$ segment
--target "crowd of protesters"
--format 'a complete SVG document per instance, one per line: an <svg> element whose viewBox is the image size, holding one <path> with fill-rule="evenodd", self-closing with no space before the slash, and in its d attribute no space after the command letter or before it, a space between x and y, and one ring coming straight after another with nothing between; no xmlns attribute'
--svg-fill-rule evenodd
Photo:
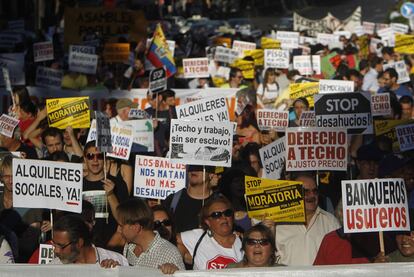
<svg viewBox="0 0 414 277"><path fill-rule="evenodd" d="M244 176L264 177L259 149L284 136L285 133L259 129L255 113L259 108L289 110L289 127L299 126L301 113L311 108L306 98L289 99L289 83L315 81L324 77L316 74L301 76L299 70L255 67L253 78L249 79L239 68L231 67L228 78L219 82L213 78L183 79L178 74L169 78L168 89L157 94L148 93L148 107L137 107L146 110L154 121L154 152L132 151L129 162L109 157L104 166L104 156L95 145L95 141L86 142L88 130L68 128L61 130L48 125L45 100L31 96L25 87L13 87L12 102L7 113L21 121L11 137L0 134L1 159L0 179L4 186L0 199L0 263L37 263L39 242L54 245L55 258L52 264L68 264L72 263L99 264L105 267L122 266L143 266L157 268L169 275L178 270L309 265L348 264L378 262L414 262L414 213L410 213L412 232L384 232L385 252L381 252L376 232L346 234L342 226L341 180L387 178L404 178L410 207L414 209L414 157L410 151L400 152L394 148L390 137L375 135L350 135L348 172L330 171L283 172L281 180L295 180L303 183L306 221L302 224L290 224L276 223L266 218L249 218L246 206ZM241 89L236 98L245 97L245 105L234 115L237 128L233 140L232 166L228 168L208 167L204 170L200 165L187 165L187 186L159 203L155 200L133 197L135 154L164 157L168 153L170 120L175 118L175 88L191 88L206 89L220 87ZM332 49L323 44L308 45L311 53L323 57L335 51L342 58L336 65L334 80L354 81L355 92L390 93L392 114L380 118L412 120L414 116L414 67L414 56L396 53L392 47L380 44L372 51L362 51L358 36L354 34L348 38L341 36L341 45ZM13 159L34 159L84 164L83 191L104 191L108 205L107 218L95 217L94 207L84 201L81 215L55 210L52 219L49 210L13 207ZM53 37L55 60L43 63L50 68L66 70L62 82L62 89L82 90L86 89L131 90L136 88L148 89L148 66L146 41L118 41L130 43L131 58L128 64L107 64L99 62L96 75L90 75L69 71L63 45L57 33ZM137 105L129 98L108 99L102 110L114 122L127 121L130 110ZM33 86L37 63L33 63L32 40L18 46L26 51L25 69L27 86ZM399 84L397 70L390 68L383 70L383 65L396 61L405 61L411 82ZM188 57L205 57L209 40L205 40L203 45L198 41ZM239 34L224 34L227 39L255 40ZM358 64L352 66L347 62L349 54L358 57ZM176 43L176 53L185 52L180 43ZM95 53L102 54L102 47L98 46ZM367 45L375 35L368 35ZM37 37L38 41L45 41L46 37Z"/></svg>

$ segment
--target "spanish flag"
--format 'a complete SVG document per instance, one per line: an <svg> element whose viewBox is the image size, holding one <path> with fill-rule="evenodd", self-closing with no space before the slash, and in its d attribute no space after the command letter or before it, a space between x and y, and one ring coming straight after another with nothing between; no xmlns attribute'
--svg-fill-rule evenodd
<svg viewBox="0 0 414 277"><path fill-rule="evenodd" d="M158 24L155 30L150 46L147 56L147 59L157 68L165 66L166 70L167 77L173 76L176 72L176 68L173 56L169 49L168 44L164 35L162 28L160 24Z"/></svg>

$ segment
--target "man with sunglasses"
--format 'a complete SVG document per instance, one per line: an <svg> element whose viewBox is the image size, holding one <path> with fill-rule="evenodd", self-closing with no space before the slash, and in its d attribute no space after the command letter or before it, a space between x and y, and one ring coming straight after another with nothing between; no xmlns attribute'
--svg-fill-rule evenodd
<svg viewBox="0 0 414 277"><path fill-rule="evenodd" d="M246 85L242 85L243 79L242 71L240 69L231 67L233 68L230 69L229 78L229 82L225 84L222 85L221 88L241 88L239 89L247 88L247 86Z"/></svg>
<svg viewBox="0 0 414 277"><path fill-rule="evenodd" d="M293 179L297 181L303 182L304 191L305 213L306 222L303 224L280 224L276 225L276 246L279 252L277 253L281 256L280 263L287 265L312 265L314 261L323 238L328 233L341 227L338 220L331 214L319 208L318 190L316 182L316 176L310 172L298 172Z"/></svg>

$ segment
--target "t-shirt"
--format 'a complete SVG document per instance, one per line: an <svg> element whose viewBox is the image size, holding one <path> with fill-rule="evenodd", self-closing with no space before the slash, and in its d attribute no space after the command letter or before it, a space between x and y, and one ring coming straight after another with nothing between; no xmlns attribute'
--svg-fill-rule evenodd
<svg viewBox="0 0 414 277"><path fill-rule="evenodd" d="M242 260L244 254L241 248L242 244L241 241L237 235L232 247L233 248L225 248L218 243L214 238L206 234L201 241L198 247L196 254L194 258L194 270L219 269L225 268L229 264L238 262ZM181 233L181 238L183 243L191 255L193 255L195 246L200 238L205 231L201 229L195 229Z"/></svg>
<svg viewBox="0 0 414 277"><path fill-rule="evenodd" d="M129 266L127 259L122 255L113 251L112 251L98 247L95 247L93 244L92 246L95 250L96 260L96 264L98 264L99 265L102 261L107 259L111 259L117 262L122 266ZM62 263L58 257L57 257L51 261L50 264L62 264Z"/></svg>

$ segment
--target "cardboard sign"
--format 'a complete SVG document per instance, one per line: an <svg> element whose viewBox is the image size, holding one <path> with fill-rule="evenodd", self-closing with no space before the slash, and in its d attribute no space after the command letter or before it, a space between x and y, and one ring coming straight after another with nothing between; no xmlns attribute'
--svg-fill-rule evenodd
<svg viewBox="0 0 414 277"><path fill-rule="evenodd" d="M47 117L48 121L50 127L55 127L60 129L64 129L69 126L71 126L74 128L89 128L90 124L90 109L89 96L85 97L59 98L46 100L47 113Z"/></svg>
<svg viewBox="0 0 414 277"><path fill-rule="evenodd" d="M286 171L304 171L309 170L313 171L318 170L332 170L347 171L347 156L348 152L347 137L347 131L333 128L299 128L288 128L285 135L287 152L286 165Z"/></svg>
<svg viewBox="0 0 414 277"><path fill-rule="evenodd" d="M381 231L410 231L410 223L408 205L408 197L405 184L403 179L380 179L358 180L345 180L341 181L342 187L343 215L343 224L345 233L376 232Z"/></svg>
<svg viewBox="0 0 414 277"><path fill-rule="evenodd" d="M208 78L209 76L209 69L208 58L193 58L189 59L183 59L184 77L185 78Z"/></svg>
<svg viewBox="0 0 414 277"><path fill-rule="evenodd" d="M9 76L10 84L14 86L19 85L25 85L25 71L24 67L25 61L25 54L23 53L2 53L4 54L0 54L0 63L3 68L7 68L9 73ZM8 86L4 78L0 78L0 86Z"/></svg>
<svg viewBox="0 0 414 277"><path fill-rule="evenodd" d="M354 82L352 81L334 80L330 80L323 79L319 80L319 93L335 93L350 92L354 92Z"/></svg>
<svg viewBox="0 0 414 277"><path fill-rule="evenodd" d="M414 54L414 35L410 35L396 34L395 39L395 44L394 51L398 53L407 54Z"/></svg>
<svg viewBox="0 0 414 277"><path fill-rule="evenodd" d="M284 132L287 127L288 127L289 121L289 112L287 111L280 111L269 109L261 109L257 110L257 120L258 126L260 130L270 130L272 129L278 131Z"/></svg>
<svg viewBox="0 0 414 277"><path fill-rule="evenodd" d="M376 137L381 136L385 136L389 138L392 142L392 148L394 152L398 152L400 151L400 147L398 139L396 132L396 127L398 126L410 124L414 123L414 120L374 120L375 132Z"/></svg>
<svg viewBox="0 0 414 277"><path fill-rule="evenodd" d="M63 76L63 71L45 67L41 66L38 66L36 70L36 81L35 81L37 86L55 88L60 88Z"/></svg>
<svg viewBox="0 0 414 277"><path fill-rule="evenodd" d="M129 127L132 129L133 133L132 132L133 138L133 143L138 144L146 149L146 151L150 152L154 151L154 132L153 123L152 119L143 119L139 120L130 120L121 122L121 124ZM140 151L144 152L143 150Z"/></svg>
<svg viewBox="0 0 414 277"><path fill-rule="evenodd" d="M195 120L207 121L228 122L229 120L229 114L226 100L223 96L219 98L210 98L202 99L177 106L176 107L177 119Z"/></svg>
<svg viewBox="0 0 414 277"><path fill-rule="evenodd" d="M280 41L270 38L266 37L262 37L261 40L261 48L264 49L279 49L281 48L281 44Z"/></svg>
<svg viewBox="0 0 414 277"><path fill-rule="evenodd" d="M6 67L2 67L2 73L5 87L8 92L12 93L12 89L10 79L9 71Z"/></svg>
<svg viewBox="0 0 414 277"><path fill-rule="evenodd" d="M33 46L34 62L40 62L44 61L53 60L54 58L53 44L51 41L48 41L44 42L34 43Z"/></svg>
<svg viewBox="0 0 414 277"><path fill-rule="evenodd" d="M169 159L157 157L153 157L136 155L134 182L134 197L140 197L164 200L167 196L176 192L185 187L186 183L186 167L184 164L176 163L172 163Z"/></svg>
<svg viewBox="0 0 414 277"><path fill-rule="evenodd" d="M252 50L256 49L256 44L251 42L240 41L238 40L234 40L233 43L232 49L237 50L239 54L239 57L243 57L245 49L246 50Z"/></svg>
<svg viewBox="0 0 414 277"><path fill-rule="evenodd" d="M321 94L314 95L315 105L315 110L316 124L318 127L331 128L343 128L347 130L349 134L373 134L373 127L371 109L371 102L370 104L371 97L370 93L360 92L362 93L343 93Z"/></svg>
<svg viewBox="0 0 414 277"><path fill-rule="evenodd" d="M70 52L69 57L69 70L75 72L83 73L88 74L96 74L97 65L98 61L98 57L97 55L89 54L84 54L80 53Z"/></svg>
<svg viewBox="0 0 414 277"><path fill-rule="evenodd" d="M171 122L170 143L169 147L171 155L170 157L173 161L196 165L207 165L229 167L231 166L231 162L233 135L233 125L229 122L186 121L176 119L172 119Z"/></svg>
<svg viewBox="0 0 414 277"><path fill-rule="evenodd" d="M264 64L265 68L289 68L289 61L290 63L289 55L289 51L287 50L273 49L265 49L264 52Z"/></svg>
<svg viewBox="0 0 414 277"><path fill-rule="evenodd" d="M96 54L96 48L92 46L82 45L70 45L69 48L69 53L73 53L88 54L92 54L90 55Z"/></svg>
<svg viewBox="0 0 414 277"><path fill-rule="evenodd" d="M276 35L276 39L280 41L281 43L281 48L284 49L294 49L299 48L299 32L278 31L277 31Z"/></svg>
<svg viewBox="0 0 414 277"><path fill-rule="evenodd" d="M319 92L319 83L317 82L307 82L303 83L294 83L289 85L289 98L293 100L302 97L306 98L309 103L310 107L313 108L314 106L314 100L313 96Z"/></svg>
<svg viewBox="0 0 414 277"><path fill-rule="evenodd" d="M400 147L400 151L402 152L414 149L414 124L410 124L410 125L397 126L395 129Z"/></svg>
<svg viewBox="0 0 414 277"><path fill-rule="evenodd" d="M299 125L302 127L316 127L315 111L302 111L299 121Z"/></svg>
<svg viewBox="0 0 414 277"><path fill-rule="evenodd" d="M163 91L167 89L167 81L166 72L165 68L157 68L159 69L155 69L150 72L149 81L149 86L150 92L155 93L157 93Z"/></svg>
<svg viewBox="0 0 414 277"><path fill-rule="evenodd" d="M383 69L384 71L389 68L393 68L397 71L398 75L398 77L397 84L401 84L403 83L410 82L410 79L408 71L404 61L397 61L399 62L395 62L386 64L383 65Z"/></svg>
<svg viewBox="0 0 414 277"><path fill-rule="evenodd" d="M234 60L238 58L239 54L239 53L236 49L232 49L220 46L217 46L215 50L214 60L216 61L230 64L234 62Z"/></svg>
<svg viewBox="0 0 414 277"><path fill-rule="evenodd" d="M286 159L286 155L285 138L281 137L270 144L263 147L259 149L260 158L263 166L263 170L264 178L279 180L282 172L285 167Z"/></svg>
<svg viewBox="0 0 414 277"><path fill-rule="evenodd" d="M111 128L109 119L107 115L102 112L98 111L95 111L96 125L96 130L97 136L96 141L96 145L95 145L100 152L112 152L111 132Z"/></svg>
<svg viewBox="0 0 414 277"><path fill-rule="evenodd" d="M303 189L303 185L301 182L280 180L280 181L273 180L247 176L245 178L245 196L247 211L250 218L265 219L269 219L278 222L301 223L305 222L304 194Z"/></svg>
<svg viewBox="0 0 414 277"><path fill-rule="evenodd" d="M130 54L130 44L128 43L105 43L104 49L103 51L103 55L105 62L110 63L124 63L128 62Z"/></svg>
<svg viewBox="0 0 414 277"><path fill-rule="evenodd" d="M391 115L392 111L390 103L390 94L388 93L382 93L380 94L375 94L371 95L371 104L372 116L386 116Z"/></svg>
<svg viewBox="0 0 414 277"><path fill-rule="evenodd" d="M41 160L19 159L13 159L13 207L34 208L56 209L60 210L81 213L82 209L82 201L81 197L82 193L83 175L82 164L74 163L58 162Z"/></svg>
<svg viewBox="0 0 414 277"><path fill-rule="evenodd" d="M321 63L320 56L318 55L313 55L312 58L312 62L310 56L304 55L300 56L294 56L293 59L293 68L298 70L299 71L301 75L306 75L321 74Z"/></svg>
<svg viewBox="0 0 414 277"><path fill-rule="evenodd" d="M54 247L52 245L48 244L39 244L39 255L38 264L49 264L55 257L54 251Z"/></svg>
<svg viewBox="0 0 414 277"><path fill-rule="evenodd" d="M0 117L0 134L10 138L13 136L14 129L18 126L19 122L19 120L13 117L9 116L5 114L2 114Z"/></svg>

